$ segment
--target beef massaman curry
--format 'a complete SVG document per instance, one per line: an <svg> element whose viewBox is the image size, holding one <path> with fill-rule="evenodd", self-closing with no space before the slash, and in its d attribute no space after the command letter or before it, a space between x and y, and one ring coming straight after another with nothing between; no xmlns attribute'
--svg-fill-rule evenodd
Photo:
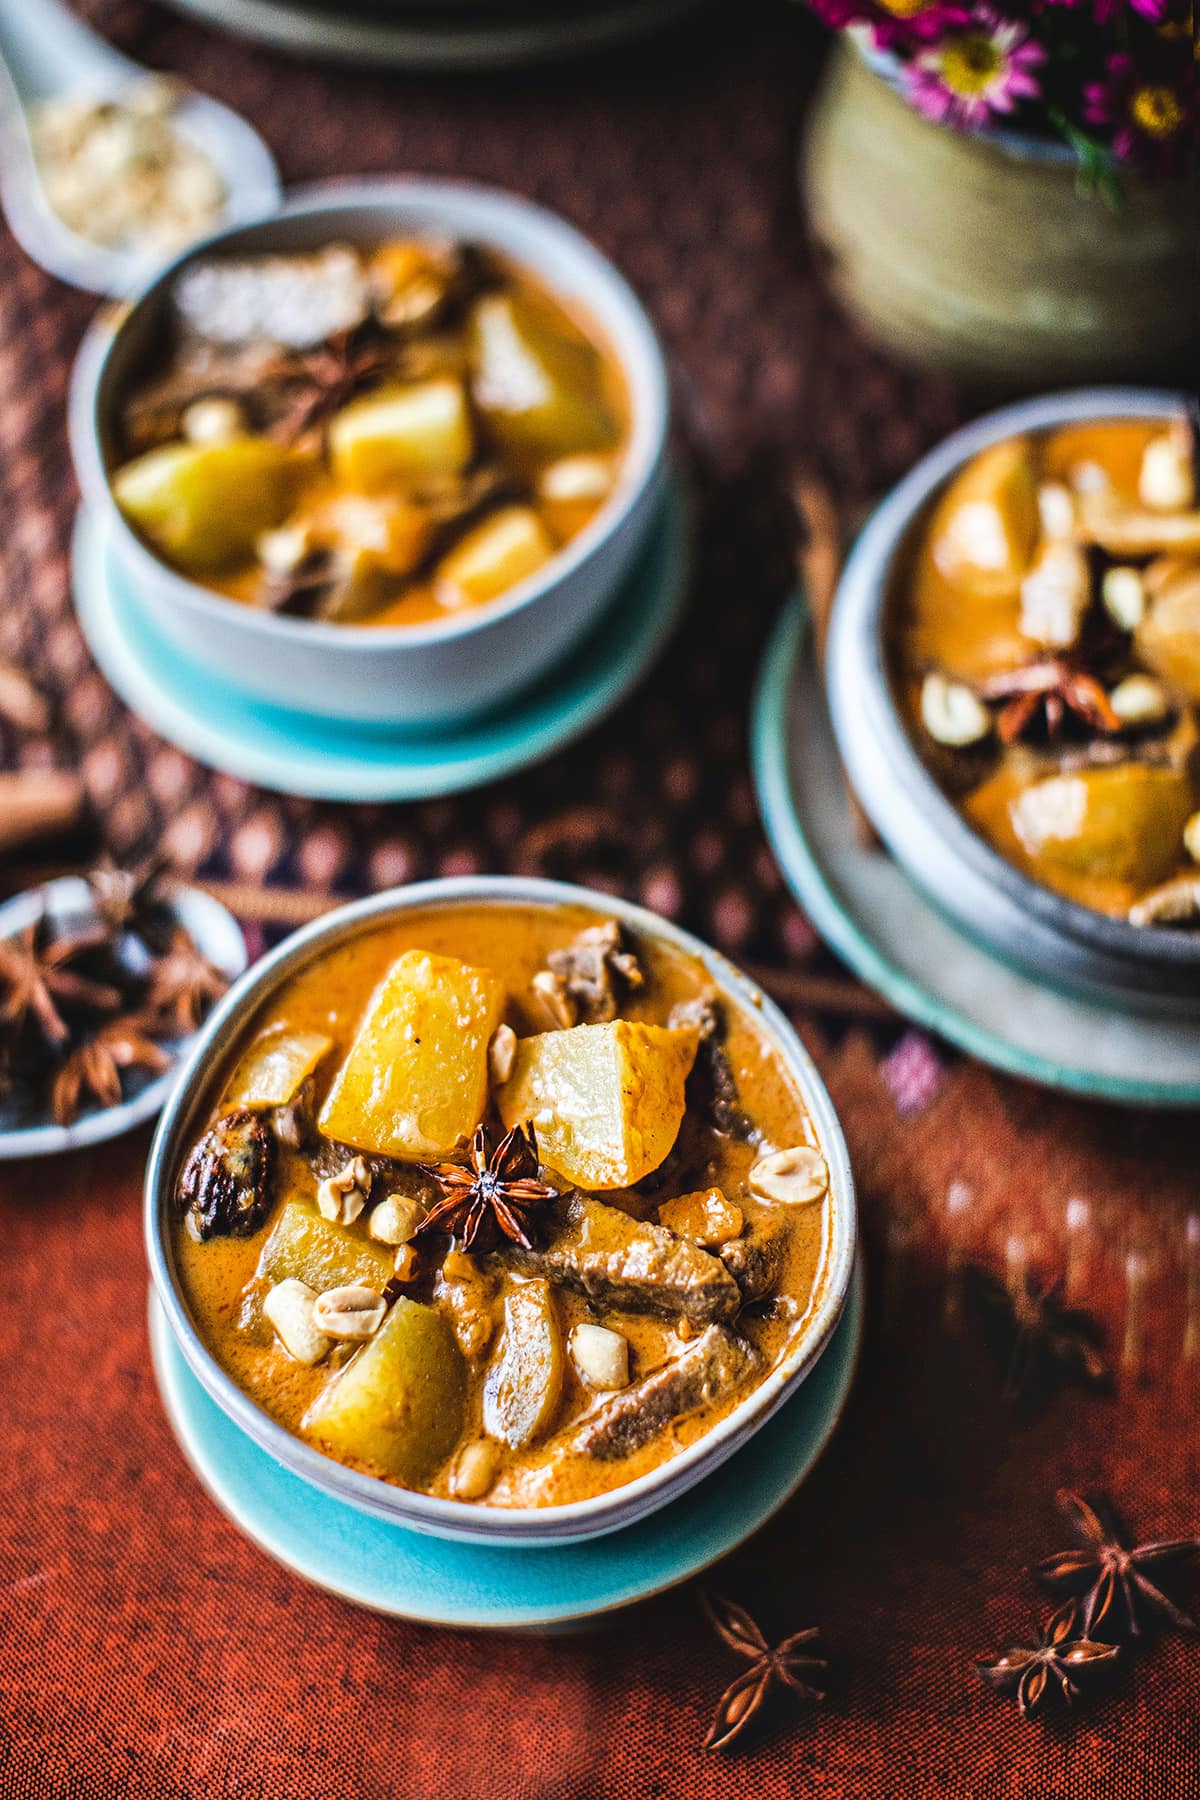
<svg viewBox="0 0 1200 1800"><path fill-rule="evenodd" d="M274 995L220 1077L219 1098L177 1177L177 1261L190 1308L213 1354L248 1394L305 1442L352 1467L428 1493L507 1506L556 1505L602 1492L649 1471L704 1434L760 1381L802 1332L819 1296L828 1236L828 1170L793 1080L755 1016L716 993L702 964L581 910L486 906L415 914L327 952Z"/></svg>
<svg viewBox="0 0 1200 1800"><path fill-rule="evenodd" d="M975 829L1022 871L1076 902L1143 926L1200 926L1200 515L1195 424L1181 416L1175 420L1114 420L1076 424L995 444L965 465L934 506L893 603L893 672L917 744L932 773Z"/></svg>
<svg viewBox="0 0 1200 1800"><path fill-rule="evenodd" d="M523 273L475 246L393 239L366 253L338 244L314 254L200 261L185 269L173 288L174 337L165 366L148 371L122 407L112 487L121 511L152 548L184 573L247 605L340 624L403 625L437 620L490 603L543 567L599 511L617 481L626 433L626 395L618 364L599 339Z"/></svg>

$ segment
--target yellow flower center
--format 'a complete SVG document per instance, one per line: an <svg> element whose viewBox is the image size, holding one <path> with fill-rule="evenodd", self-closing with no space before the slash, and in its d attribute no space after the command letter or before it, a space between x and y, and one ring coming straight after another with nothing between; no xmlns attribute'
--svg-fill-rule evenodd
<svg viewBox="0 0 1200 1800"><path fill-rule="evenodd" d="M946 87L956 94L972 97L986 92L1002 70L1002 56L995 43L984 34L964 33L947 44L940 54L940 72Z"/></svg>
<svg viewBox="0 0 1200 1800"><path fill-rule="evenodd" d="M918 16L929 8L930 0L878 0L886 11L898 18L910 18Z"/></svg>
<svg viewBox="0 0 1200 1800"><path fill-rule="evenodd" d="M1166 139L1179 129L1184 119L1183 107L1173 90L1164 86L1146 86L1135 91L1130 107L1131 115L1139 127L1150 136L1160 139Z"/></svg>

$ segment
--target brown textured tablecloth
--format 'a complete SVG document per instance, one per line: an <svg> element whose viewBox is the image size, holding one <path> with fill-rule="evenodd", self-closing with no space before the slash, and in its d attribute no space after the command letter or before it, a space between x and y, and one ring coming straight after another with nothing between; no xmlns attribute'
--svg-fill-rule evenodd
<svg viewBox="0 0 1200 1800"><path fill-rule="evenodd" d="M164 1422L148 1363L138 1192L146 1140L0 1173L0 1796L8 1800L330 1800L383 1794L532 1800L817 1793L874 1800L1071 1800L1200 1794L1200 1650L1173 1636L1132 1661L1111 1696L1068 1724L1024 1724L975 1680L969 1656L1009 1644L1048 1609L1021 1570L1069 1539L1053 1501L1059 1485L1108 1487L1145 1538L1199 1526L1200 1230L1195 1121L1068 1102L991 1074L901 1026L803 1006L794 1013L840 1107L860 1183L870 1284L867 1340L857 1386L833 1446L795 1500L710 1579L779 1633L820 1622L833 1660L827 1705L777 1709L746 1754L707 1757L699 1748L715 1699L738 1665L702 1623L693 1587L622 1616L606 1633L544 1642L450 1633L376 1619L306 1587L241 1539L198 1488ZM749 691L765 634L788 585L789 533L781 482L791 458L819 461L851 504L881 489L954 420L960 401L894 371L857 339L823 294L794 203L793 145L820 52L819 36L796 16L735 9L718 33L559 72L452 80L327 71L253 50L142 4L88 8L117 42L241 107L273 142L287 182L366 170L447 172L504 183L564 211L621 263L649 303L670 352L701 502L695 590L683 630L641 692L587 740L540 768L479 793L422 806L341 808L277 798L199 768L124 713L87 657L68 604L67 547L74 501L61 417L69 364L90 303L53 285L0 239L0 643L61 697L61 729L20 755L79 763L114 852L156 836L205 875L347 893L441 872L530 869L611 886L678 917L741 959L796 976L833 967L783 888L756 821L745 748ZM947 1269L976 1252L1002 1260L1012 1239L1048 1273L1062 1268L1105 1326L1117 1380L1111 1397L1061 1390L1033 1415L1012 1409L976 1322L955 1307Z"/></svg>

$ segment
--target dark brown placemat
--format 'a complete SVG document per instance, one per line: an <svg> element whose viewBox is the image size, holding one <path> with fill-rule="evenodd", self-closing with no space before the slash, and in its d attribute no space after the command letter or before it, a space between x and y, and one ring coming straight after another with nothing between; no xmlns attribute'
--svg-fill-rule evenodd
<svg viewBox="0 0 1200 1800"><path fill-rule="evenodd" d="M902 1027L809 1008L795 1014L842 1111L861 1186L868 1247L869 1330L861 1377L835 1444L800 1496L713 1579L781 1630L822 1622L835 1664L830 1702L819 1712L774 1715L755 1755L720 1760L697 1749L732 1660L706 1631L692 1589L626 1616L604 1635L549 1642L481 1638L383 1622L309 1590L240 1539L199 1490L168 1434L148 1368L137 1190L145 1141L0 1178L0 1361L7 1404L0 1470L0 1795L7 1800L322 1800L361 1794L529 1800L816 1793L876 1800L1064 1800L1200 1793L1200 1662L1176 1639L1151 1652L1074 1730L1023 1724L974 1680L968 1655L1004 1644L1040 1607L1020 1568L1066 1541L1052 1499L1060 1482L1109 1484L1148 1536L1200 1523L1196 1407L1200 1370L1200 1252L1193 1122L1072 1103L993 1076ZM181 862L212 877L346 892L444 872L531 870L611 887L674 915L741 959L796 977L834 968L780 882L756 819L746 753L749 694L767 631L791 581L786 472L797 458L826 467L850 507L881 490L958 416L953 395L893 370L850 330L821 290L795 202L794 145L821 40L797 15L731 8L723 30L563 71L454 81L330 71L277 58L124 0L87 8L119 44L245 110L273 144L289 183L344 172L417 170L495 180L562 210L616 258L645 298L667 343L700 499L696 579L685 626L649 681L611 721L551 763L472 795L422 805L342 808L275 797L199 768L128 716L91 665L70 613L66 556L74 501L62 427L67 370L90 303L51 284L0 239L0 654L17 654L60 698L63 727L49 754L80 766L114 852L160 836ZM1002 1260L1012 1237L1049 1268L1068 1264L1106 1327L1118 1378L1114 1399L1063 1391L1031 1418L1011 1409L977 1323L955 1309L947 1266L975 1249Z"/></svg>

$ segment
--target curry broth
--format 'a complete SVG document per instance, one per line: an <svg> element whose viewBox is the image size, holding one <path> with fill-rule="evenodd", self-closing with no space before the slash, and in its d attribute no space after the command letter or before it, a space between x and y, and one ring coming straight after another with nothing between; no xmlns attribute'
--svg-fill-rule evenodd
<svg viewBox="0 0 1200 1800"><path fill-rule="evenodd" d="M529 984L550 951L568 945L580 931L603 918L584 909L458 906L409 914L400 922L369 931L317 957L267 1000L214 1074L211 1092L216 1101L238 1055L257 1033L284 1020L292 1029L320 1031L334 1040L321 1071L325 1082L348 1050L364 1008L384 973L403 951L421 949L499 971L509 994L505 1018L521 1036L546 1029L527 997ZM313 1193L313 1173L300 1152L284 1150L276 1205L262 1227L250 1238L220 1237L197 1243L180 1221L174 1236L176 1262L190 1310L207 1346L239 1386L290 1431L305 1438L300 1421L355 1346L339 1346L326 1364L310 1369L293 1361L261 1320L247 1330L243 1293L252 1287L261 1247L290 1192ZM568 1358L561 1400L547 1441L520 1449L500 1446L498 1471L486 1501L501 1506L560 1504L614 1488L643 1474L701 1436L745 1397L746 1386L673 1422L669 1430L614 1462L599 1462L562 1450L574 1427L611 1396L589 1390ZM725 1047L744 1112L754 1121L755 1141L722 1140L716 1182L737 1194L749 1229L757 1218L781 1212L744 1195L745 1181L760 1139L775 1145L817 1142L795 1084L761 1028L744 1009L729 1003ZM788 1208L790 1233L776 1292L788 1299L789 1318L740 1314L736 1325L762 1357L756 1379L761 1380L803 1333L819 1298L829 1239L829 1203ZM669 1319L603 1305L559 1286L553 1296L565 1343L575 1324L590 1320L616 1326L629 1342L631 1384L679 1352L681 1341ZM673 1006L714 991L704 966L660 944L638 941L636 947L647 981L622 1007L622 1017L661 1025ZM471 1371L464 1442L480 1434L484 1363ZM653 1219L655 1206L675 1190L658 1195L600 1194L640 1218ZM450 1496L453 1458L426 1485L430 1493ZM427 1278L412 1294L427 1299L431 1285ZM508 1273L505 1284L519 1283L521 1274Z"/></svg>
<svg viewBox="0 0 1200 1800"><path fill-rule="evenodd" d="M315 389L313 422L297 432L289 425L288 403L304 405L303 360L350 356L338 333L304 351L267 359L256 391L235 359L256 351L252 340L235 347L225 391L220 354L201 353L186 332L163 365L146 371L124 399L120 462L113 470L114 492L128 520L164 558L238 604L364 627L423 625L495 603L569 544L603 508L619 484L631 429L631 401L624 368L601 327L577 300L555 294L513 260L488 251L483 289L461 295L437 265L416 269L412 281L448 280L450 297L426 327L411 322L391 329L377 307L356 328L380 364L359 382L347 375L326 406ZM380 474L378 438L359 453L336 442L340 424L366 403L397 392L430 393L443 383L457 391L460 413L453 430L420 420L397 429L395 468ZM530 333L505 333L501 376L543 391L541 423L533 429L488 404L489 360L471 341L473 306L490 300L509 302ZM220 468L223 440L188 442L192 409L180 403L191 382L202 407L215 401L235 408L226 448L235 456L249 433L266 455L273 443L287 462L226 479ZM488 553L478 546L488 527L517 511L528 527L517 548ZM416 239L382 243L362 253L366 271L390 258L437 256L439 247ZM198 451L199 463L150 479L156 454ZM471 576L452 576L456 552L476 545ZM278 562L292 543L296 560L290 568ZM486 259L471 246L452 246L456 253ZM225 553L212 553L212 539L228 543ZM245 530L233 529L244 510Z"/></svg>

